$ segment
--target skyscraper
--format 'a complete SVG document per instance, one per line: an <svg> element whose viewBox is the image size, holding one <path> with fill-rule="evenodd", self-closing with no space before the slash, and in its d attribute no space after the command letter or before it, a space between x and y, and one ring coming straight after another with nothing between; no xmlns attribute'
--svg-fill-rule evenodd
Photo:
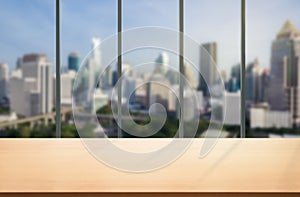
<svg viewBox="0 0 300 197"><path fill-rule="evenodd" d="M8 83L9 69L7 65L8 64L0 63L0 100L8 96Z"/></svg>
<svg viewBox="0 0 300 197"><path fill-rule="evenodd" d="M78 71L80 64L80 57L78 53L74 52L73 52L69 54L68 59L68 69L71 70Z"/></svg>
<svg viewBox="0 0 300 197"><path fill-rule="evenodd" d="M11 84L11 105L13 110L20 114L27 116L32 116L40 114L51 113L53 106L53 92L52 84L53 86L52 73L52 64L47 60L46 55L42 54L29 54L23 56L20 74L14 74L10 80Z"/></svg>
<svg viewBox="0 0 300 197"><path fill-rule="evenodd" d="M155 62L156 62L154 73L155 74L165 74L167 72L167 68L169 65L169 57L167 53L163 52L161 53L160 53Z"/></svg>
<svg viewBox="0 0 300 197"><path fill-rule="evenodd" d="M300 68L299 70L300 63L299 59L300 53L300 33L294 25L290 20L288 20L277 35L276 40L274 40L272 45L271 68L271 79L269 97L269 101L271 109L274 110L284 111L289 110L291 114L292 118L292 123L295 127L295 125L299 125L300 121L300 93L299 89L300 85L300 81L298 79L300 76Z"/></svg>
<svg viewBox="0 0 300 197"><path fill-rule="evenodd" d="M229 92L238 92L236 91L240 90L240 64L236 64L238 65L234 65L231 70L231 75L229 80L228 83L227 87Z"/></svg>
<svg viewBox="0 0 300 197"><path fill-rule="evenodd" d="M92 101L91 94L92 96L92 92L94 92L95 86L95 80L98 76L100 74L101 64L101 60L100 45L101 42L99 37L93 37L92 40L92 52L89 58L87 64L88 62L89 75L88 73L89 84L87 101ZM89 103L92 104L93 102Z"/></svg>
<svg viewBox="0 0 300 197"><path fill-rule="evenodd" d="M261 81L261 77L263 70L257 58L253 62L247 65L246 70L246 100L250 103L257 103L261 101L262 99L262 93L261 88L262 84Z"/></svg>
<svg viewBox="0 0 300 197"><path fill-rule="evenodd" d="M268 68L264 69L262 74L261 77L261 84L262 82L261 89L261 93L262 99L261 97L262 101L263 102L267 102L269 97L269 93L270 79L270 70L270 69Z"/></svg>
<svg viewBox="0 0 300 197"><path fill-rule="evenodd" d="M201 75L199 77L199 84L198 89L202 91L203 91L204 95L208 97L209 92L208 91L208 87L212 85L216 82L217 78L217 71L216 67L218 63L217 60L217 45L216 41L211 43L206 43L202 45L201 44L200 53L200 71Z"/></svg>

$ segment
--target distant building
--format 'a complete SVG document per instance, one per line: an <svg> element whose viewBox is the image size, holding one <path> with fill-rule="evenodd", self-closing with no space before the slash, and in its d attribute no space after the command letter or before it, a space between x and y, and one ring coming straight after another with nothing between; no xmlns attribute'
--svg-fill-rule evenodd
<svg viewBox="0 0 300 197"><path fill-rule="evenodd" d="M186 81L188 88L197 89L198 85L198 82L196 78L197 76L196 72L189 63L186 62L184 65L183 70L182 76L184 77L183 82L185 83ZM173 69L169 69L166 74L165 77L169 80L170 84L175 85L179 85L180 74L177 70Z"/></svg>
<svg viewBox="0 0 300 197"><path fill-rule="evenodd" d="M100 38L96 37L93 37L92 40L92 51L87 61L88 75L88 95L86 99L87 103L91 105L93 104L92 101L93 98L91 96L94 91L95 86L96 88L96 84L95 82L101 72L101 59L100 42L101 44ZM93 108L94 107L90 108L93 109Z"/></svg>
<svg viewBox="0 0 300 197"><path fill-rule="evenodd" d="M115 69L112 73L112 86L115 86L117 84L118 80L118 71L116 70Z"/></svg>
<svg viewBox="0 0 300 197"><path fill-rule="evenodd" d="M204 101L203 92L201 91L197 91L196 94L197 99L197 103L198 109L197 109L199 114L203 112L201 111L204 111L205 108L204 103L205 103Z"/></svg>
<svg viewBox="0 0 300 197"><path fill-rule="evenodd" d="M300 71L299 67L300 63L299 59L300 53L300 33L294 25L290 20L288 20L277 35L276 40L274 40L272 45L271 66L271 71L270 73L271 77L269 97L269 101L271 110L278 111L290 111L292 119L293 126L300 126L300 93L299 89L300 85L300 81L298 80L300 77Z"/></svg>
<svg viewBox="0 0 300 197"><path fill-rule="evenodd" d="M21 69L22 62L22 58L19 57L16 62L16 69Z"/></svg>
<svg viewBox="0 0 300 197"><path fill-rule="evenodd" d="M250 125L251 129L258 128L274 128L272 127L279 128L291 128L290 114L289 111L274 111L270 110L269 105L266 103L262 103L264 104L255 105L250 108L250 114L251 118L250 121Z"/></svg>
<svg viewBox="0 0 300 197"><path fill-rule="evenodd" d="M168 107L169 89L170 85L169 81L161 74L155 74L151 77L150 81L152 82L146 84L147 86L147 103L148 101L146 108L149 109L152 104L157 103L161 104L167 111ZM161 113L160 108L156 107L158 108L153 108L153 112L157 113Z"/></svg>
<svg viewBox="0 0 300 197"><path fill-rule="evenodd" d="M96 111L105 106L108 105L109 101L109 97L107 93L106 95L105 93L100 90L102 89L97 88L94 93L94 111Z"/></svg>
<svg viewBox="0 0 300 197"><path fill-rule="evenodd" d="M176 85L172 85L171 90L172 90L174 91L169 91L168 100L168 111L174 113L176 116L177 114L177 110L179 103L178 97L179 95L179 86L177 83Z"/></svg>
<svg viewBox="0 0 300 197"><path fill-rule="evenodd" d="M122 84L122 97L126 99L126 102L127 100L129 104L134 104L136 100L135 90L136 88L136 80L134 78L130 77L125 77L124 79L123 77Z"/></svg>
<svg viewBox="0 0 300 197"><path fill-rule="evenodd" d="M53 107L53 91L52 68L52 64L47 60L46 55L42 54L29 54L23 56L21 66L21 70L15 71L10 79L10 87L11 109L17 113L26 116L34 116L34 115L50 113Z"/></svg>
<svg viewBox="0 0 300 197"><path fill-rule="evenodd" d="M130 76L131 73L130 72L131 67L129 63L122 63L122 72L123 74L126 73L126 76Z"/></svg>
<svg viewBox="0 0 300 197"><path fill-rule="evenodd" d="M167 53L165 52L161 52L163 53L160 53L155 62L156 63L155 66L154 74L160 74L164 75L167 71L169 69L167 69L169 65L169 57Z"/></svg>
<svg viewBox="0 0 300 197"><path fill-rule="evenodd" d="M238 92L231 93L229 92L225 92L225 101L223 105L223 113L224 117L223 117L225 126L226 125L240 125L240 110L241 112L240 104L240 100L241 98L239 90Z"/></svg>
<svg viewBox="0 0 300 197"><path fill-rule="evenodd" d="M109 67L107 67L106 71L107 79L106 81L108 82L106 82L108 86L112 86L113 84L113 70L110 65Z"/></svg>
<svg viewBox="0 0 300 197"><path fill-rule="evenodd" d="M196 89L198 84L197 83L196 77L190 64L189 63L185 63L184 66L184 75L186 79L186 80L189 84L189 85L192 89Z"/></svg>
<svg viewBox="0 0 300 197"><path fill-rule="evenodd" d="M238 65L234 65L231 69L231 75L229 80L228 81L227 87L229 92L236 92L240 90L241 77L239 76L241 75L240 70L240 66L241 68L240 64L236 64Z"/></svg>
<svg viewBox="0 0 300 197"><path fill-rule="evenodd" d="M178 118L180 118L181 107L183 108L183 112L184 112L183 116L182 116L185 121L190 121L194 119L199 117L199 112L204 109L203 108L203 95L201 91L193 90L190 89L184 90L183 99L181 106L180 107L179 96L179 85L173 85L171 89L173 90L169 90L168 105L168 111L172 114L173 114Z"/></svg>
<svg viewBox="0 0 300 197"><path fill-rule="evenodd" d="M269 93L270 81L270 70L268 69L264 69L261 75L261 85L262 83L261 87L260 92L261 90L261 101L263 102L267 102L269 97Z"/></svg>
<svg viewBox="0 0 300 197"><path fill-rule="evenodd" d="M165 75L165 77L169 80L170 84L175 85L175 84L179 84L180 73L176 70L172 69L169 69Z"/></svg>
<svg viewBox="0 0 300 197"><path fill-rule="evenodd" d="M13 112L9 114L0 114L0 123L4 122L8 122L13 121L18 119L17 114L14 112Z"/></svg>
<svg viewBox="0 0 300 197"><path fill-rule="evenodd" d="M61 94L61 106L64 107L71 107L72 105L72 96L73 86L76 75L76 71L72 70L70 70L64 73L61 73ZM55 87L56 81L56 76L54 76L53 79L53 95L54 103L57 103L55 102L56 98L56 85Z"/></svg>
<svg viewBox="0 0 300 197"><path fill-rule="evenodd" d="M190 121L194 120L199 117L199 108L198 104L200 104L198 100L195 100L199 98L198 97L196 90L192 90L188 89L183 91L183 106L181 103L181 106L183 110L183 114L182 116L184 121ZM179 114L180 110L181 110L178 105L177 112Z"/></svg>
<svg viewBox="0 0 300 197"><path fill-rule="evenodd" d="M246 104L246 119L249 120L250 116L250 112L249 110L252 105L263 101L262 95L263 85L261 76L263 72L263 70L260 64L258 59L256 58L253 62L249 63L246 67L245 76L245 82Z"/></svg>
<svg viewBox="0 0 300 197"><path fill-rule="evenodd" d="M99 76L100 82L99 87L102 88L107 88L111 86L112 86L112 84L113 70L111 66L109 66L103 71L104 72L99 74L102 76Z"/></svg>
<svg viewBox="0 0 300 197"><path fill-rule="evenodd" d="M246 84L246 100L249 102L253 103L257 103L262 101L262 90L261 92L262 87L263 83L262 85L261 77L263 70L257 58L256 60L255 58L254 62L251 63L246 66L246 80L245 78Z"/></svg>
<svg viewBox="0 0 300 197"><path fill-rule="evenodd" d="M1 63L0 64L0 100L4 99L2 98L7 98L8 94L8 88L9 72L9 68L7 64Z"/></svg>
<svg viewBox="0 0 300 197"><path fill-rule="evenodd" d="M80 58L79 53L73 52L69 54L68 59L68 70L73 70L77 72L80 66Z"/></svg>
<svg viewBox="0 0 300 197"><path fill-rule="evenodd" d="M200 52L200 70L199 81L198 90L203 91L204 96L209 96L209 94L208 87L212 85L216 82L217 78L218 53L217 52L217 45L216 41L211 43L206 43L201 45Z"/></svg>

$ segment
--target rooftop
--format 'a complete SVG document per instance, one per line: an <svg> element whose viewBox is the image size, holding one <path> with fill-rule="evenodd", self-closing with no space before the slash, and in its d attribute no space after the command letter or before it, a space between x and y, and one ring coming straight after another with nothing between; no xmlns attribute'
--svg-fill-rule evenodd
<svg viewBox="0 0 300 197"><path fill-rule="evenodd" d="M300 32L299 31L293 23L289 20L287 20L283 26L280 31L277 35L277 39L286 38L292 38L300 36Z"/></svg>
<svg viewBox="0 0 300 197"><path fill-rule="evenodd" d="M23 60L24 64L26 62L32 62L36 61L41 60L41 59L46 60L46 55L44 54L38 54L32 53L34 54L27 54L23 56Z"/></svg>

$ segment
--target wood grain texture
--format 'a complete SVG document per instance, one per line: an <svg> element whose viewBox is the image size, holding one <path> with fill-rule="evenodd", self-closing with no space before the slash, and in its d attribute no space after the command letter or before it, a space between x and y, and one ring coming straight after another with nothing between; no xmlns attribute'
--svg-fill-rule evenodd
<svg viewBox="0 0 300 197"><path fill-rule="evenodd" d="M80 139L0 139L0 192L101 192L185 192L189 193L198 192L256 192L260 193L271 192L300 192L300 140L294 139L220 139L212 152L202 159L198 157L203 140L199 139L195 140L183 156L168 166L156 171L145 173L126 173L108 167L97 160L85 149ZM168 140L138 140L140 145L156 147ZM138 148L137 141L120 139L113 142L133 147Z"/></svg>

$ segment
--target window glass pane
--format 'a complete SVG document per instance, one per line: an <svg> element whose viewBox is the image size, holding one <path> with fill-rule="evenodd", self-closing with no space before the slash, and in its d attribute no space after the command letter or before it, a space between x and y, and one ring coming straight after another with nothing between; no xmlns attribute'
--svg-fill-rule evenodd
<svg viewBox="0 0 300 197"><path fill-rule="evenodd" d="M240 0L230 0L226 1L210 0L185 0L185 33L199 44L198 51L191 51L186 43L185 50L186 56L191 56L194 60L195 66L191 67L192 73L196 73L196 89L200 98L201 102L199 100L200 125L198 131L198 137L216 137L220 136L213 131L207 130L210 120L224 123L220 137L237 137L240 133L240 56L241 44L240 40L241 30L241 5ZM218 90L221 90L222 96L218 95Z"/></svg>
<svg viewBox="0 0 300 197"><path fill-rule="evenodd" d="M179 127L178 115L181 111L178 105L179 83L179 37L178 33L179 25L179 0L164 0L166 1L154 0L150 1L146 0L123 0L123 44L122 48L123 52L122 63L123 68L122 93L123 102L128 101L124 106L122 103L122 114L125 118L126 114L130 114L134 121L127 119L122 119L122 137L175 137Z"/></svg>
<svg viewBox="0 0 300 197"><path fill-rule="evenodd" d="M102 137L106 135L114 134L115 127L113 119L111 115L111 93L114 82L117 78L116 68L117 48L117 44L116 39L111 39L114 41L106 41L116 34L117 30L117 1L111 0L61 0L61 43L62 47L61 54L61 97L62 119L61 129L62 137ZM74 111L80 121L76 122L77 132L72 114L72 100L76 106L83 108ZM84 117L90 120L89 116L94 113L97 114L100 125L94 121L84 121ZM111 56L114 61L109 64L105 64ZM107 42L112 43L108 51L107 44Z"/></svg>
<svg viewBox="0 0 300 197"><path fill-rule="evenodd" d="M179 13L179 0L166 0L162 1L158 0L150 0L152 1L144 0L123 0L123 29L125 30L131 28L143 27L148 26L158 26L178 30L179 26L179 19L178 21Z"/></svg>
<svg viewBox="0 0 300 197"><path fill-rule="evenodd" d="M0 24L1 28L0 35L0 47L1 51L0 60L0 137L55 137L55 107L54 103L55 99L53 89L53 79L55 68L55 0L45 0L41 1L35 0L9 0L11 1L0 0Z"/></svg>
<svg viewBox="0 0 300 197"><path fill-rule="evenodd" d="M300 17L299 10L300 2L295 0L276 0L271 3L267 1L252 0L247 2L247 57L246 78L246 99L247 134L250 137L281 137L288 138L299 137L300 133L299 127L300 123L299 71L300 61L299 63L300 49L300 34L299 30L300 26Z"/></svg>

